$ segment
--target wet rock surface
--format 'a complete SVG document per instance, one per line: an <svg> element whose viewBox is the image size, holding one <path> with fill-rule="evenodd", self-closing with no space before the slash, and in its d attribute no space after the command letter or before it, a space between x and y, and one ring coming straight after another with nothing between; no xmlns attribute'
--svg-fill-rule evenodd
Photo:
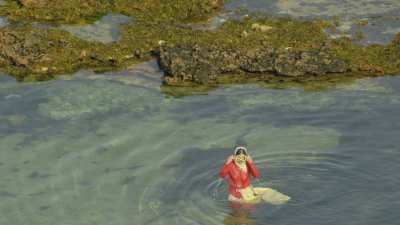
<svg viewBox="0 0 400 225"><path fill-rule="evenodd" d="M264 47L249 50L229 49L221 48L217 46L205 47L181 45L182 46L165 46L161 48L159 60L161 66L166 73L166 82L171 85L188 82L204 84L218 82L218 76L225 73L244 74L250 77L256 74L271 73L277 76L286 76L295 77L309 75L322 75L330 73L343 73L350 69L349 65L343 60L335 57L323 49L318 49L306 51L287 49L276 49L272 47Z"/></svg>

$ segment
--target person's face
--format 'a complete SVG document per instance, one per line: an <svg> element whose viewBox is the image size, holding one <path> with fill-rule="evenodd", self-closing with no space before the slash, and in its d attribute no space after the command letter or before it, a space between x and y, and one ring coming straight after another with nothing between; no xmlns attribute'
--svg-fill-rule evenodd
<svg viewBox="0 0 400 225"><path fill-rule="evenodd" d="M244 154L238 154L240 155L236 155L234 158L235 162L239 164L245 163L247 159L247 156Z"/></svg>

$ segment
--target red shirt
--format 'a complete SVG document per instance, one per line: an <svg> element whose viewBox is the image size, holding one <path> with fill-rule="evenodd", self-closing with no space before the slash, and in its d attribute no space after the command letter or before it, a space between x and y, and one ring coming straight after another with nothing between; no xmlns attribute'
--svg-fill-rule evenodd
<svg viewBox="0 0 400 225"><path fill-rule="evenodd" d="M229 162L231 163L225 164L224 165L224 166L220 172L220 177L223 178L226 176L229 176L229 190L230 194L238 198L242 197L240 191L239 193L238 189L242 189L247 187L250 186L251 182L251 175L254 177L258 178L260 177L260 173L255 164L251 163L247 161L246 164L247 168L247 172L241 171L238 165L233 161Z"/></svg>

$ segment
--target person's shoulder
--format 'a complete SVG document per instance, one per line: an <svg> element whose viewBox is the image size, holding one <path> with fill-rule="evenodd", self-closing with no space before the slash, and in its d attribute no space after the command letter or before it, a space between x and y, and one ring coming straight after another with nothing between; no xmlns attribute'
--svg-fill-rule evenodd
<svg viewBox="0 0 400 225"><path fill-rule="evenodd" d="M232 161L224 165L228 166L226 167L230 167L234 166L234 162Z"/></svg>

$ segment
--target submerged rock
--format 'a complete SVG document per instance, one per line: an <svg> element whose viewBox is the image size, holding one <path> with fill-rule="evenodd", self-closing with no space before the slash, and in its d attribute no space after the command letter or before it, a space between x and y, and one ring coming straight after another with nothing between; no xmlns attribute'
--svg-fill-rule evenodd
<svg viewBox="0 0 400 225"><path fill-rule="evenodd" d="M93 115L105 113L118 109L126 110L131 112L142 113L149 109L155 110L158 108L157 103L161 103L161 97L156 93L140 87L132 87L125 85L121 85L117 83L111 83L100 81L95 81L93 80L89 83L86 82L70 84L65 87L63 85L54 87L48 91L48 101L44 103L39 104L39 113L56 120L70 119L74 120L85 116L86 115Z"/></svg>
<svg viewBox="0 0 400 225"><path fill-rule="evenodd" d="M342 73L347 71L351 68L344 60L334 57L328 52L322 49L308 50L293 50L289 48L283 49L278 49L266 46L255 49L242 50L231 48L222 48L217 46L205 47L181 45L175 46L165 46L161 48L160 55L160 64L167 74L165 81L169 84L176 84L184 82L191 82L203 84L217 82L218 75L229 73L247 73L249 77L254 76L254 73L272 73L277 75L288 76L321 75L331 73Z"/></svg>

